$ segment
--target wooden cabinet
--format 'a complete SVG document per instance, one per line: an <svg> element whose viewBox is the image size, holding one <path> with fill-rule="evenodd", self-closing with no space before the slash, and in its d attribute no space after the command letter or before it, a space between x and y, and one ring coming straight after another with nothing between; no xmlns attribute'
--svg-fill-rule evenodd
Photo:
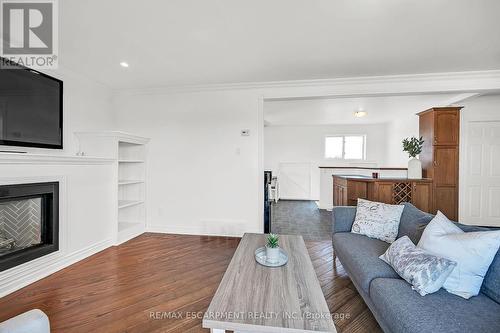
<svg viewBox="0 0 500 333"><path fill-rule="evenodd" d="M447 186L456 186L458 179L458 147L448 146L434 146L434 159L432 167L434 171L433 173L436 187Z"/></svg>
<svg viewBox="0 0 500 333"><path fill-rule="evenodd" d="M459 144L459 114L457 108L435 108L433 112L434 122L434 132L433 145L450 145L454 146Z"/></svg>
<svg viewBox="0 0 500 333"><path fill-rule="evenodd" d="M334 178L333 200L334 206L346 206L347 204L347 181L346 179L338 178Z"/></svg>
<svg viewBox="0 0 500 333"><path fill-rule="evenodd" d="M433 193L435 200L434 199L433 213L440 211L444 214L450 219L457 221L458 219L458 201L457 192L455 187L448 187L440 186L435 188L434 186Z"/></svg>
<svg viewBox="0 0 500 333"><path fill-rule="evenodd" d="M335 185L334 190L334 205L337 206L343 206L347 205L347 198L346 193L347 195L347 190L345 186Z"/></svg>
<svg viewBox="0 0 500 333"><path fill-rule="evenodd" d="M432 208L432 182L414 182L412 185L412 201L413 205L423 211L427 212L431 212Z"/></svg>
<svg viewBox="0 0 500 333"><path fill-rule="evenodd" d="M383 181L379 182L377 181L372 184L368 185L374 189L370 191L372 194L371 198L375 201L387 203L393 203L393 190L394 184L391 182L387 182Z"/></svg>
<svg viewBox="0 0 500 333"><path fill-rule="evenodd" d="M399 204L403 202L410 202L423 211L430 212L432 207L432 182L428 179L415 180L405 179L383 179L348 177L350 176L333 176L333 200L334 206L356 206L358 197L359 198L392 204Z"/></svg>
<svg viewBox="0 0 500 333"><path fill-rule="evenodd" d="M425 142L420 157L423 169L423 176L432 179L432 194L433 199L431 212L436 213L439 209L449 218L453 220L458 220L458 185L459 163L460 107L444 107L440 108L435 108L419 113L419 120L420 136L422 136Z"/></svg>

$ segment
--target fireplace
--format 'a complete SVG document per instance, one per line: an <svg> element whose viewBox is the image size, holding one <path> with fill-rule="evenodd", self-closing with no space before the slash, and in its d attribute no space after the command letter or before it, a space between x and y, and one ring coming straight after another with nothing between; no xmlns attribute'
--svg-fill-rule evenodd
<svg viewBox="0 0 500 333"><path fill-rule="evenodd" d="M48 254L58 250L58 186L58 182L48 182L46 183L37 183L0 186L0 271L2 271Z"/></svg>

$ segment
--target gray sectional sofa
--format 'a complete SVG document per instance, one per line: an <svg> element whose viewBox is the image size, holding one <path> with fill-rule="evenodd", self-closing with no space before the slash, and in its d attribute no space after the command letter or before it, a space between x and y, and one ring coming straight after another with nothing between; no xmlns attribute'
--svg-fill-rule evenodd
<svg viewBox="0 0 500 333"><path fill-rule="evenodd" d="M385 333L458 332L469 332L496 333L500 332L500 250L496 255L485 277L480 294L468 300L449 293L442 289L435 293L423 296L412 290L410 285L405 281L387 264L378 257L389 247L388 243L350 232L356 213L356 207L334 207L333 212L333 248L336 255ZM407 235L416 245L424 229L433 216L419 210L410 204L405 204L399 228L398 238ZM456 224L466 232L494 229Z"/></svg>

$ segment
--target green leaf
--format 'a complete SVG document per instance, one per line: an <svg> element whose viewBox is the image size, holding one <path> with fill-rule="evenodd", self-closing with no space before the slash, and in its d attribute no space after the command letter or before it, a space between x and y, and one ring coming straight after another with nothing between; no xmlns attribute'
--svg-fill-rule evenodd
<svg viewBox="0 0 500 333"><path fill-rule="evenodd" d="M418 137L420 138L414 137L409 137L411 138L406 138L402 141L403 147L403 151L407 152L410 157L415 157L421 153L422 151L423 146L424 142L423 137Z"/></svg>
<svg viewBox="0 0 500 333"><path fill-rule="evenodd" d="M272 248L278 248L279 246L279 236L271 233L267 237L267 247Z"/></svg>

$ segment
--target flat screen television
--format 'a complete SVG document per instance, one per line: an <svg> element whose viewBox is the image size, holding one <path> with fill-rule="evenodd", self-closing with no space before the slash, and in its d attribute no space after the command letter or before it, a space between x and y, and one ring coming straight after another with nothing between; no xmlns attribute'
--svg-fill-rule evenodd
<svg viewBox="0 0 500 333"><path fill-rule="evenodd" d="M6 66L0 67L0 145L24 147L30 147L62 149L63 145L63 82L57 79L32 69L17 65L12 69L13 62ZM4 64L8 61L1 59Z"/></svg>

